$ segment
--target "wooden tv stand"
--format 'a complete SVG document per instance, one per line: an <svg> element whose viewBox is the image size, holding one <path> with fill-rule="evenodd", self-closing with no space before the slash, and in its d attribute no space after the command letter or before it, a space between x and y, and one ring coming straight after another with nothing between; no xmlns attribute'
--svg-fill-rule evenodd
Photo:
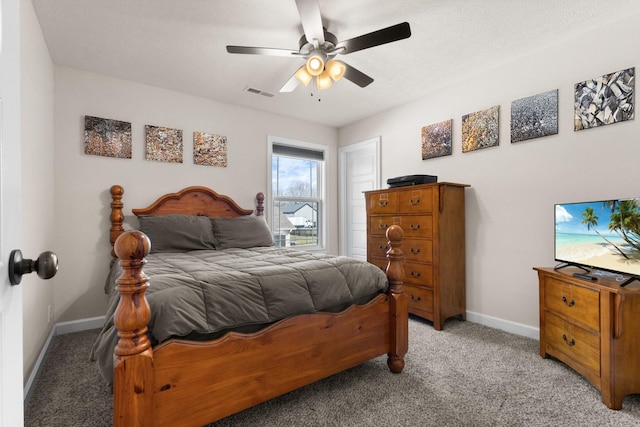
<svg viewBox="0 0 640 427"><path fill-rule="evenodd" d="M533 268L538 271L540 299L540 355L544 358L551 356L565 363L590 381L601 393L603 403L610 409L621 410L624 397L630 394L640 393L640 284L637 280L624 287L612 277L598 277L597 282L572 276L575 272L585 273L577 268L568 267L561 270L549 268Z"/></svg>

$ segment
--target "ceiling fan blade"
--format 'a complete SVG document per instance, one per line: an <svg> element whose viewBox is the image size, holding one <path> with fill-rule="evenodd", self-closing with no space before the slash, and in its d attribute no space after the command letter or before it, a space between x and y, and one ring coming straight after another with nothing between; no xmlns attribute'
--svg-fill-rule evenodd
<svg viewBox="0 0 640 427"><path fill-rule="evenodd" d="M317 40L319 45L325 44L324 32L318 0L296 0L296 3L302 24L305 36L308 42L313 43L313 39Z"/></svg>
<svg viewBox="0 0 640 427"><path fill-rule="evenodd" d="M343 62L346 68L343 78L349 80L357 85L361 87L365 87L372 83L374 79L351 66Z"/></svg>
<svg viewBox="0 0 640 427"><path fill-rule="evenodd" d="M294 91L297 87L299 82L294 73L289 79L282 87L279 91L281 93L286 93Z"/></svg>
<svg viewBox="0 0 640 427"><path fill-rule="evenodd" d="M382 29L344 41L340 41L336 46L336 48L345 47L341 54L346 54L388 43L408 38L411 36L410 23L404 22L399 24Z"/></svg>
<svg viewBox="0 0 640 427"><path fill-rule="evenodd" d="M228 45L226 48L228 53L239 54L251 54L273 56L283 56L288 57L295 56L299 56L299 52L294 50L283 49L275 48L253 47L245 46L234 46Z"/></svg>

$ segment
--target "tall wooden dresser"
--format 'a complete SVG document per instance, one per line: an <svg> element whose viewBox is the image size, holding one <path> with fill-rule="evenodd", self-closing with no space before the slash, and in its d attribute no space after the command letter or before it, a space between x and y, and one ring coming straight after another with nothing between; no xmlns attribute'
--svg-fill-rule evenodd
<svg viewBox="0 0 640 427"><path fill-rule="evenodd" d="M548 268L536 268L539 277L540 313L540 355L544 358L552 356L563 362L582 375L600 390L603 403L611 409L621 409L624 396L640 393L640 283L636 281L623 288L613 277L599 277L597 281L586 280L571 275L581 271L573 266L559 270Z"/></svg>
<svg viewBox="0 0 640 427"><path fill-rule="evenodd" d="M405 257L404 291L409 295L409 312L433 322L435 330L442 330L445 319L457 315L466 320L466 306L465 285L466 281L465 260L465 206L464 189L469 185L444 182L393 188L365 192L367 215L367 261L383 268L387 266L386 252L388 248L385 233L387 228L395 223L405 231L401 247Z"/></svg>

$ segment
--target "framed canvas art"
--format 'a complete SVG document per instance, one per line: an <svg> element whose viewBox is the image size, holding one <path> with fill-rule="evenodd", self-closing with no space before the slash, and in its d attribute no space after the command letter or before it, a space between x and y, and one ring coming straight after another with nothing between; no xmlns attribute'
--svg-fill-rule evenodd
<svg viewBox="0 0 640 427"><path fill-rule="evenodd" d="M490 147L499 145L499 106L495 106L488 109L468 114L462 117L462 152L464 153Z"/></svg>
<svg viewBox="0 0 640 427"><path fill-rule="evenodd" d="M131 123L122 121L91 116L85 116L84 145L84 150L85 154L109 157L132 159L132 138Z"/></svg>
<svg viewBox="0 0 640 427"><path fill-rule="evenodd" d="M424 160L432 158L450 155L452 154L452 120L450 119L445 121L422 127L421 133L422 147L422 159Z"/></svg>

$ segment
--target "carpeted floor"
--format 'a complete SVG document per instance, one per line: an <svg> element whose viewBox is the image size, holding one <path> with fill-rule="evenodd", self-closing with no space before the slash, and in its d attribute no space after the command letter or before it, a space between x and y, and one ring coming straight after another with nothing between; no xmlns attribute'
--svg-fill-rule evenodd
<svg viewBox="0 0 640 427"><path fill-rule="evenodd" d="M410 321L410 349L403 374L394 375L387 370L385 357L380 357L357 367L232 416L211 425L216 427L255 426L585 426L640 426L640 394L625 398L622 411L611 411L602 404L600 394L590 383L558 361L540 358L537 341L468 322L448 320L443 331L435 332L428 322L413 317ZM25 426L110 426L112 406L110 390L104 385L96 367L88 360L89 350L98 331L94 330L56 337L32 396L25 410Z"/></svg>

